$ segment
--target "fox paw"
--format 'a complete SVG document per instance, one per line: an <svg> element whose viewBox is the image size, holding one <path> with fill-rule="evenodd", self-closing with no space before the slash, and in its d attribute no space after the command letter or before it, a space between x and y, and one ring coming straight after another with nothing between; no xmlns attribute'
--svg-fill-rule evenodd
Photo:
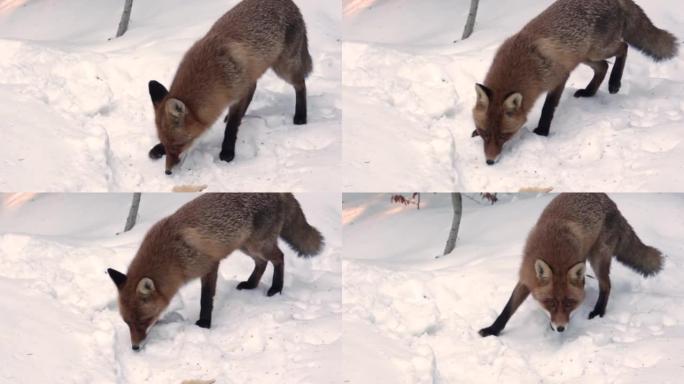
<svg viewBox="0 0 684 384"><path fill-rule="evenodd" d="M306 115L302 116L295 115L293 119L293 124L296 125L302 125L307 124L307 117Z"/></svg>
<svg viewBox="0 0 684 384"><path fill-rule="evenodd" d="M195 324L200 327L208 329L211 328L211 319L199 319Z"/></svg>
<svg viewBox="0 0 684 384"><path fill-rule="evenodd" d="M281 295L282 291L282 287L278 288L279 287L272 287L268 290L267 295L269 297L270 297L274 295L280 293Z"/></svg>
<svg viewBox="0 0 684 384"><path fill-rule="evenodd" d="M614 94L618 93L621 87L621 82L610 82L609 85L609 92L610 94Z"/></svg>
<svg viewBox="0 0 684 384"><path fill-rule="evenodd" d="M605 313L605 310L597 310L595 309L590 313L588 318L591 319L592 319L597 316L599 317L603 317Z"/></svg>
<svg viewBox="0 0 684 384"><path fill-rule="evenodd" d="M500 332L500 330L493 328L495 327L489 326L491 327L484 328L478 331L479 335L483 337L492 336L498 336Z"/></svg>
<svg viewBox="0 0 684 384"><path fill-rule="evenodd" d="M219 156L220 160L228 162L230 162L234 159L235 155L234 151L228 151L222 150Z"/></svg>
<svg viewBox="0 0 684 384"><path fill-rule="evenodd" d="M549 130L548 129L544 129L540 127L539 127L535 129L534 128L533 132L538 135L543 136L548 136L549 132Z"/></svg>
<svg viewBox="0 0 684 384"><path fill-rule="evenodd" d="M593 92L589 90L585 89L580 89L575 92L574 97L578 98L585 97L593 97L596 93L595 91Z"/></svg>
<svg viewBox="0 0 684 384"><path fill-rule="evenodd" d="M148 154L151 159L158 159L165 155L165 150L164 145L160 143L151 148Z"/></svg>
<svg viewBox="0 0 684 384"><path fill-rule="evenodd" d="M238 284L236 288L239 290L248 290L255 289L257 286L257 284L251 284L247 281L243 281Z"/></svg>
<svg viewBox="0 0 684 384"><path fill-rule="evenodd" d="M471 135L471 139L472 138L479 136L479 134L477 130L476 128L475 131L474 129Z"/></svg>

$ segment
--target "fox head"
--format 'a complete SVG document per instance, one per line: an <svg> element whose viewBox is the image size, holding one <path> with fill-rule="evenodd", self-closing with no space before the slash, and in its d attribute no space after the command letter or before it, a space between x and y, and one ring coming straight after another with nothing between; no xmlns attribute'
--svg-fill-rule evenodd
<svg viewBox="0 0 684 384"><path fill-rule="evenodd" d="M536 259L534 266L538 285L530 291L535 300L536 299L549 315L551 323L551 327L554 331L561 332L567 329L571 313L574 311L583 300L585 295L584 290L585 262L578 263L566 270L553 271L547 263L540 259Z"/></svg>
<svg viewBox="0 0 684 384"><path fill-rule="evenodd" d="M153 280L148 277L144 277L135 281L131 280L124 274L115 270L110 268L107 271L118 290L119 311L124 321L129 327L132 346L133 350L138 351L142 343L145 339L150 328L155 324L163 310L168 306L168 301L157 290Z"/></svg>
<svg viewBox="0 0 684 384"><path fill-rule="evenodd" d="M502 95L480 84L476 84L477 101L473 111L473 117L476 128L472 136L479 136L483 139L486 162L489 165L493 165L499 158L505 143L517 133L526 121L526 112L522 109L523 102L523 98L522 94L518 92Z"/></svg>
<svg viewBox="0 0 684 384"><path fill-rule="evenodd" d="M159 139L164 147L166 156L166 162L165 173L169 176L172 172L172 168L180 162L180 155L191 146L192 142L203 132L204 128L203 124L198 121L186 105L181 100L169 96L169 92L163 85L158 82L153 80L148 84L150 96L155 110L155 122Z"/></svg>

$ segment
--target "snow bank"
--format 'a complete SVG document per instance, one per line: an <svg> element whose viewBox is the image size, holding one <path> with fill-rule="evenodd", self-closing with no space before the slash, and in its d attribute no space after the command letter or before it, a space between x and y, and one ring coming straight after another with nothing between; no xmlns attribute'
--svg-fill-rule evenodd
<svg viewBox="0 0 684 384"><path fill-rule="evenodd" d="M682 298L684 263L678 255L683 254L684 214L684 197L680 195L621 194L611 195L644 242L657 247L667 256L665 269L654 278L645 279L615 261L611 275L613 286L605 318L590 320L586 319L598 296L598 285L595 279L587 279L587 299L576 312L567 331L560 335L550 330L547 317L535 302L529 298L517 311L500 337L481 338L476 331L491 324L505 304L516 282L521 253L526 235L552 196L507 196L492 206L464 198L464 211L457 247L451 254L436 259L443 249L450 228L451 212L449 196L423 194L421 210L390 204L388 195L345 195L343 204L345 257L343 264L344 354L348 368L344 378L354 383L444 383L613 382L628 383L651 382L675 383L684 363L684 302Z"/></svg>
<svg viewBox="0 0 684 384"><path fill-rule="evenodd" d="M593 71L582 65L571 76L551 127L551 135L547 138L532 134L541 113L543 97L537 103L520 133L505 146L501 161L494 166L485 165L481 138L470 138L473 128L471 110L475 102L474 84L483 80L498 46L552 2L527 0L507 2L485 0L481 2L475 33L466 41L459 41L468 11L469 1L433 0L427 1L396 0L365 2L361 5L348 2L350 12L344 18L343 99L345 140L344 191L386 191L390 190L433 191L515 191L529 187L582 191L679 191L684 182L684 100L684 55L663 63L655 63L633 49L629 55L620 94L609 95L605 83L593 99L574 99L571 93L589 83ZM655 25L684 37L684 9L674 0L640 1Z"/></svg>
<svg viewBox="0 0 684 384"><path fill-rule="evenodd" d="M5 203L0 215L0 305L3 309L0 337L0 382L101 383L177 383L189 379L216 379L218 383L334 383L341 374L341 253L339 196L332 194L303 194L298 196L309 221L326 236L326 248L321 255L307 260L298 258L285 244L286 269L283 294L269 299L265 294L272 278L270 266L259 288L253 291L237 291L234 287L251 273L253 262L239 253L223 261L220 269L211 331L193 325L199 313L200 284L197 280L182 289L151 333L143 351L137 354L131 350L128 329L118 313L115 288L106 273L107 266L125 270L147 229L160 218L172 212L195 195L142 194L139 222L131 232L115 235L123 228L131 194L49 195L21 199L4 197Z"/></svg>

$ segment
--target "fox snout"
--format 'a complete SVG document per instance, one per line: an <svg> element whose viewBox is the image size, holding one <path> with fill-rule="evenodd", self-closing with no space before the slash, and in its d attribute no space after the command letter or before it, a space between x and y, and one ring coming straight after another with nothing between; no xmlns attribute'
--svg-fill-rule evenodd
<svg viewBox="0 0 684 384"><path fill-rule="evenodd" d="M165 175L170 175L172 174L172 170L176 165L180 163L180 154L178 153L173 153L169 151L167 151L166 158Z"/></svg>
<svg viewBox="0 0 684 384"><path fill-rule="evenodd" d="M551 321L550 325L552 329L553 330L560 333L564 332L567 328L568 327L568 323L567 322L563 323L557 323L553 321Z"/></svg>
<svg viewBox="0 0 684 384"><path fill-rule="evenodd" d="M486 165L493 165L499 160L503 147L503 143L499 144L495 139L490 141L485 141L484 145L484 149L486 161Z"/></svg>

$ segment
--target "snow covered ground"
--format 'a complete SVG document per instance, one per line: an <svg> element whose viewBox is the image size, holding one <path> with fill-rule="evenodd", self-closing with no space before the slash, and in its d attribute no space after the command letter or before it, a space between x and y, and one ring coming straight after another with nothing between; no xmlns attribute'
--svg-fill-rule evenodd
<svg viewBox="0 0 684 384"><path fill-rule="evenodd" d="M506 145L501 161L494 166L485 165L481 138L470 138L473 128L471 110L475 102L474 84L483 80L498 46L553 1L525 0L514 1L482 0L474 33L468 40L460 41L470 2L466 0L344 0L343 59L344 190L372 192L394 190L427 191L515 191L531 187L552 187L557 191L680 191L684 181L684 51L672 61L655 63L633 49L629 55L620 94L608 95L606 81L593 99L574 99L571 93L589 83L592 70L583 65L571 75L547 139L531 132L539 120L543 97L537 103L520 134ZM684 39L684 8L675 0L637 0L656 25Z"/></svg>
<svg viewBox="0 0 684 384"><path fill-rule="evenodd" d="M199 313L200 283L196 281L183 288L174 299L160 323L153 328L143 351L136 353L131 350L129 331L118 313L115 288L106 272L107 266L125 270L147 229L158 220L195 196L187 194L142 194L139 222L132 231L120 235L131 199L131 194L48 194L44 195L3 195L0 211L0 305L2 312L0 324L0 383L177 383L190 379L216 379L216 384L273 383L337 383L341 373L341 265L340 206L338 194L297 194L309 221L324 234L327 246L322 254L312 259L300 259L284 245L286 266L284 294L269 298L264 294L272 275L269 267L258 290L250 292L236 290L235 286L251 272L253 264L250 258L237 254L223 261L220 269L211 331L194 326Z"/></svg>
<svg viewBox="0 0 684 384"><path fill-rule="evenodd" d="M206 185L212 191L338 191L341 179L330 176L340 172L341 146L341 42L340 0L297 0L308 27L310 47L315 68L307 83L309 95L309 124L297 127L292 124L294 89L269 71L259 82L255 96L239 131L235 160L229 164L218 159L225 125L219 120L199 141L172 177L164 175L162 161L150 161L146 154L157 141L147 81L155 79L169 86L181 57L193 42L203 36L216 19L239 0L206 0L199 2L176 0L154 0L134 1L130 30L121 38L109 40L116 32L123 5L121 0L63 0L59 1L3 0L0 4L0 117L3 138L0 142L0 191L25 191L170 191L175 185Z"/></svg>
<svg viewBox="0 0 684 384"><path fill-rule="evenodd" d="M654 278L645 279L615 261L611 275L613 286L605 318L590 320L586 319L599 293L596 279L587 279L587 299L576 312L567 331L561 334L550 331L547 314L530 298L519 308L500 337L481 338L476 331L491 324L505 304L516 282L521 253L526 235L553 196L507 195L494 205L464 198L464 210L457 247L451 254L435 259L443 250L451 223L451 205L449 195L423 194L421 210L389 203L389 196L382 194L345 194L343 205L343 285L345 382L357 384L374 383L420 384L473 383L678 383L684 371L684 262L684 195L650 194L615 194L611 196L644 242L657 247L667 256L665 269Z"/></svg>

